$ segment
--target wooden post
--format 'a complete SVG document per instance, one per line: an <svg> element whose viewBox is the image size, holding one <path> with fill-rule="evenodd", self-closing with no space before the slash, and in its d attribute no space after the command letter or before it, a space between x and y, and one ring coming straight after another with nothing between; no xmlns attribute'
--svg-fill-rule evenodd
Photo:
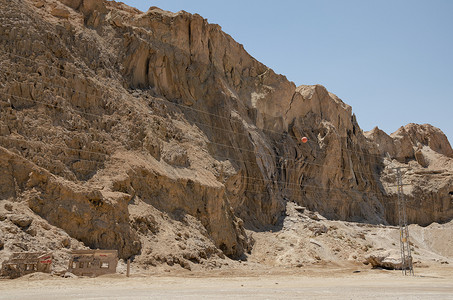
<svg viewBox="0 0 453 300"><path fill-rule="evenodd" d="M126 274L128 278L130 275L130 259L128 259L127 262L127 274Z"/></svg>

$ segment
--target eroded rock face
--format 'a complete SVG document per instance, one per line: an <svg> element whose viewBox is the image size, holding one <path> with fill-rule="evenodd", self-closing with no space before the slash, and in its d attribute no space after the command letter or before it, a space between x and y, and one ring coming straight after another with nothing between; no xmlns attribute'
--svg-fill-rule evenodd
<svg viewBox="0 0 453 300"><path fill-rule="evenodd" d="M413 205L408 210L409 221L424 224L453 218L452 189L453 151L441 131L431 126L410 124L390 136L377 128L364 134L357 123L351 108L321 85L298 87L253 58L217 25L210 24L200 16L184 12L172 13L153 7L143 13L119 3L96 0L26 1L0 0L0 45L0 94L0 168L5 171L0 176L0 198L25 203L38 216L90 247L117 249L123 258L132 256L146 264L167 263L189 268L191 263L201 263L212 256L240 257L251 249L253 242L244 229L258 229L279 223L288 199L329 218L377 223L396 223L393 166L411 166L414 170L405 174L404 180L414 185L404 190ZM175 249L158 247L161 241L178 248L178 253L169 254ZM309 143L300 143L303 136L308 137Z"/></svg>
<svg viewBox="0 0 453 300"><path fill-rule="evenodd" d="M397 224L398 220L398 210L396 205L397 195L395 184L396 176L394 168L403 166L403 183L407 185L403 189L407 203L408 222L427 225L436 220L440 222L448 222L453 216L453 199L451 191L453 186L453 161L451 157L452 149L448 140L441 130L428 124L408 124L389 136L376 128L366 134L367 138L375 143L379 153L384 157L384 168L380 174L381 183L385 189L388 201L384 203L386 207L386 219L391 223Z"/></svg>
<svg viewBox="0 0 453 300"><path fill-rule="evenodd" d="M130 229L127 211L127 205L130 199L129 195L117 192L103 193L97 189L68 182L53 176L47 171L34 165L3 148L0 148L0 156L3 161L13 164L15 170L6 175L14 177L17 190L21 191L22 195L18 195L14 198L27 200L29 208L34 212L45 219L51 224L61 228L73 237L82 241L87 245L93 248L117 248L124 258L139 253L140 249L140 242L135 232ZM27 215L16 214L9 217L10 221L25 231L32 223L33 219ZM5 199L4 193L1 198Z"/></svg>

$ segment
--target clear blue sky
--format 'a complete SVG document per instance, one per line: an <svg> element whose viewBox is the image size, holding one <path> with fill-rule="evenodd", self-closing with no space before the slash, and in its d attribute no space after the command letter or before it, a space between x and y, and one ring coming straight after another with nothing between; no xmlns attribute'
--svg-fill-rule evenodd
<svg viewBox="0 0 453 300"><path fill-rule="evenodd" d="M157 0L149 1L127 0L124 3L146 12L151 5L175 12L181 10L199 14L212 23L217 23L254 57L278 73L283 74L297 85L306 84L321 84L351 106L362 129L369 130L376 126L390 134L406 123L429 123L442 129L453 144L453 34L453 0L368 0L283 0L279 1L263 0L234 0L224 1L202 0Z"/></svg>

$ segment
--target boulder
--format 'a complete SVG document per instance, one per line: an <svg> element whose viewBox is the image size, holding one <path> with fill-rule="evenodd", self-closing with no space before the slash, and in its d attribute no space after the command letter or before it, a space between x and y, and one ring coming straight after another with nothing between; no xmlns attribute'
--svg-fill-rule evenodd
<svg viewBox="0 0 453 300"><path fill-rule="evenodd" d="M78 276L70 272L66 272L61 276L64 278L78 278Z"/></svg>
<svg viewBox="0 0 453 300"><path fill-rule="evenodd" d="M10 213L13 209L13 207L11 203L5 203L4 206L5 210L10 211Z"/></svg>
<svg viewBox="0 0 453 300"><path fill-rule="evenodd" d="M395 251L377 251L379 252L374 252L365 257L365 264L370 264L374 268L381 268L391 270L401 270L402 265L400 253L399 253Z"/></svg>
<svg viewBox="0 0 453 300"><path fill-rule="evenodd" d="M17 226L23 229L25 229L29 227L33 220L30 216L24 215L11 215L9 218L11 222L15 224Z"/></svg>
<svg viewBox="0 0 453 300"><path fill-rule="evenodd" d="M51 14L56 17L62 18L66 18L65 19L69 18L70 14L69 10L65 9L67 8L60 7L56 7L51 10Z"/></svg>
<svg viewBox="0 0 453 300"><path fill-rule="evenodd" d="M425 168L429 165L423 154L423 152L421 150L417 150L415 153L415 158L419 165Z"/></svg>

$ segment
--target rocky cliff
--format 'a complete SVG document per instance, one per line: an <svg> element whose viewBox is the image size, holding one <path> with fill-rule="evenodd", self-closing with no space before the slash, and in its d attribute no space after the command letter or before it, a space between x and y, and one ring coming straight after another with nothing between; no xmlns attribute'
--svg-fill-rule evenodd
<svg viewBox="0 0 453 300"><path fill-rule="evenodd" d="M144 13L114 1L88 0L0 0L0 161L2 172L0 176L0 221L3 249L17 251L17 231L23 232L20 238L31 250L41 247L57 251L61 248L80 247L79 242L91 248L118 249L122 258L134 257L137 261L150 265L164 262L190 268L190 264L203 262L213 256L239 258L252 248L253 240L244 229L259 230L279 223L285 216L286 201L293 201L332 219L388 224L397 223L395 177L392 167L403 166L411 168L404 176L409 222L424 224L451 220L453 216L453 152L447 139L440 130L429 125L408 124L390 136L378 129L365 133L360 129L350 106L321 86L297 86L253 58L217 25L210 24L200 16L185 12L171 13L152 7ZM44 235L52 227L66 243L44 244L38 237ZM30 218L30 223L22 226L13 220L23 216ZM307 144L300 143L302 135L310 138ZM33 227L34 237L27 233Z"/></svg>

